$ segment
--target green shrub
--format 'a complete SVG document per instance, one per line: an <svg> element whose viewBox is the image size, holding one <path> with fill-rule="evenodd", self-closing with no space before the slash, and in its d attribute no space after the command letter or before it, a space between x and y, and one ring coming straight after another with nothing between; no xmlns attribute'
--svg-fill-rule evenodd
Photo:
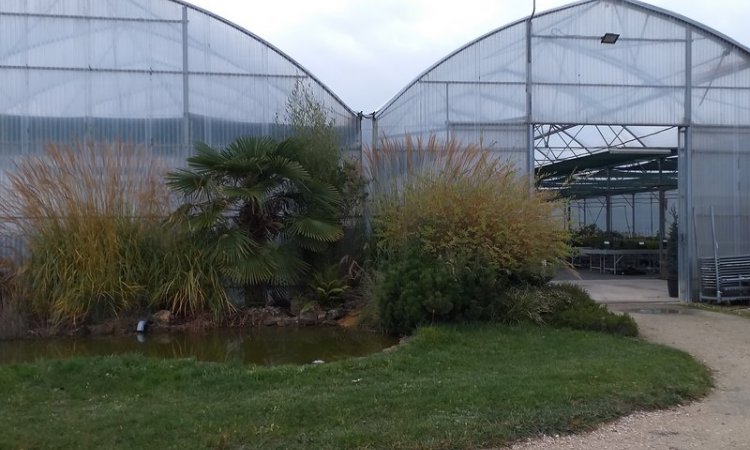
<svg viewBox="0 0 750 450"><path fill-rule="evenodd" d="M391 333L405 334L422 325L446 322L492 321L506 323L517 323L529 321L539 321L543 309L541 303L534 298L518 294L507 275L498 272L479 258L470 258L447 261L438 259L414 246L406 252L403 258L391 262L380 278L374 290L374 298L379 308L379 317L384 328Z"/></svg>
<svg viewBox="0 0 750 450"><path fill-rule="evenodd" d="M547 286L540 294L545 296L550 304L549 312L543 316L543 320L553 326L600 332L625 336L638 336L638 326L631 316L627 314L617 314L609 311L604 305L596 303L585 290L573 284L565 283Z"/></svg>
<svg viewBox="0 0 750 450"><path fill-rule="evenodd" d="M384 272L376 294L381 319L386 329L399 333L406 333L418 326L438 322L455 322L486 320L508 323L531 321L539 322L546 306L541 302L517 289L531 285L542 285L548 281L568 254L567 237L563 221L555 216L557 205L547 193L531 192L528 178L520 175L510 163L501 162L488 152L473 146L463 146L452 140L442 144L434 136L426 142L407 139L401 144L386 141L376 150L367 155L370 180L374 194L373 223L376 263Z"/></svg>
<svg viewBox="0 0 750 450"><path fill-rule="evenodd" d="M312 280L308 286L312 293L314 299L321 307L328 308L341 305L345 295L350 288L347 278L341 275L339 265L330 265L312 274Z"/></svg>

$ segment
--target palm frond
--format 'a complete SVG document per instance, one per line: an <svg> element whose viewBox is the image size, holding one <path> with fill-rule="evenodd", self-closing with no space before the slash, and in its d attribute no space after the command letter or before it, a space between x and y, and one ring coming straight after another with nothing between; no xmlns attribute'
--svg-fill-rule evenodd
<svg viewBox="0 0 750 450"><path fill-rule="evenodd" d="M315 180L313 180L305 185L306 189L304 192L306 200L317 206L321 206L327 209L334 209L340 205L342 201L341 193L333 186L327 183Z"/></svg>
<svg viewBox="0 0 750 450"><path fill-rule="evenodd" d="M308 251L315 253L321 253L331 247L331 243L323 241L311 239L300 235L296 235L294 236L287 236L287 238L294 242L301 248Z"/></svg>
<svg viewBox="0 0 750 450"><path fill-rule="evenodd" d="M209 189L212 185L212 177L192 171L183 169L178 169L178 170L170 172L166 175L166 183L169 188L183 194L190 195L195 195L205 190Z"/></svg>
<svg viewBox="0 0 750 450"><path fill-rule="evenodd" d="M331 243L340 239L343 235L343 231L340 225L331 222L308 217L303 217L290 221L287 225L287 234L294 236L300 236L312 240Z"/></svg>
<svg viewBox="0 0 750 450"><path fill-rule="evenodd" d="M206 172L214 170L219 165L223 163L226 159L221 152L202 142L195 143L195 154L187 158L188 166L197 171L202 172Z"/></svg>
<svg viewBox="0 0 750 450"><path fill-rule="evenodd" d="M310 267L301 257L297 248L289 243L286 243L275 248L271 255L275 269L271 281L275 285L290 285L299 283L309 273Z"/></svg>
<svg viewBox="0 0 750 450"><path fill-rule="evenodd" d="M310 181L312 179L308 171L298 162L282 156L273 156L269 158L269 165L268 170L277 177L281 178L285 178L296 184L303 184Z"/></svg>
<svg viewBox="0 0 750 450"><path fill-rule="evenodd" d="M226 222L227 218L225 213L228 206L227 200L221 198L213 202L207 202L196 206L197 212L193 214L188 218L187 223L191 230L198 230L200 231L209 230L216 227L220 223Z"/></svg>
<svg viewBox="0 0 750 450"><path fill-rule="evenodd" d="M212 246L210 255L213 260L221 265L235 265L244 260L250 258L257 253L258 244L238 228L224 230L218 234Z"/></svg>
<svg viewBox="0 0 750 450"><path fill-rule="evenodd" d="M263 202L267 196L267 185L265 183L250 187L229 186L221 188L221 192L232 199L239 199L246 202L255 202L259 204L263 203Z"/></svg>
<svg viewBox="0 0 750 450"><path fill-rule="evenodd" d="M227 265L221 266L222 275L234 283L242 285L257 285L272 282L275 272L280 269L274 264L267 251L260 251L244 258L231 265Z"/></svg>
<svg viewBox="0 0 750 450"><path fill-rule="evenodd" d="M222 152L228 160L236 159L236 160L257 158L266 156L275 153L277 145L273 139L265 137L240 137L228 145Z"/></svg>

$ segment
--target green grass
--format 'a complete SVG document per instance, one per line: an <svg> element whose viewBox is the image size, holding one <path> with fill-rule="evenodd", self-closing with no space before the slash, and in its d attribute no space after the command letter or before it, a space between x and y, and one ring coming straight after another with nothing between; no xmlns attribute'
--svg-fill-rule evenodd
<svg viewBox="0 0 750 450"><path fill-rule="evenodd" d="M0 367L0 448L284 448L474 448L501 444L540 433L564 433L586 429L634 410L666 407L703 396L712 385L707 369L682 352L632 339L592 333L525 326L511 327L486 326L422 328L410 343L394 352L322 365L263 367L202 363L189 360L152 360L140 357L116 357L37 362L33 364Z"/></svg>

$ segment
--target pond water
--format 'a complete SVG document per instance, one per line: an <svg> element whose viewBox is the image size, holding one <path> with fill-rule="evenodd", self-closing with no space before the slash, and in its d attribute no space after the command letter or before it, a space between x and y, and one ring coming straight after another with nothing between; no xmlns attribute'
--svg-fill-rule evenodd
<svg viewBox="0 0 750 450"><path fill-rule="evenodd" d="M42 358L67 358L75 356L94 356L120 354L137 354L157 358L195 358L200 361L225 362L237 362L262 365L305 364L318 360L327 362L374 353L397 343L397 339L379 334L336 328L260 328L249 330L236 331L230 330L218 330L203 334L152 334L111 337L63 338L0 342L0 364L7 364L32 361Z"/></svg>

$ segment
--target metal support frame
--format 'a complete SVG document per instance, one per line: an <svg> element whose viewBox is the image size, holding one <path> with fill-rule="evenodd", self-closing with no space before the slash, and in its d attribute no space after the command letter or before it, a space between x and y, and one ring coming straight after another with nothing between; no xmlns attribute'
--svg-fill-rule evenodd
<svg viewBox="0 0 750 450"><path fill-rule="evenodd" d="M693 274L697 269L697 264L694 227L693 191L691 179L692 171L692 87L692 46L693 36L692 31L689 27L686 31L685 62L685 69L686 79L684 97L685 95L685 110L684 125L681 129L681 140L678 152L679 158L678 181L680 201L678 224L678 259L679 299L690 303L698 292L693 279Z"/></svg>
<svg viewBox="0 0 750 450"><path fill-rule="evenodd" d="M189 63L188 59L189 51L189 45L188 41L189 37L188 32L188 10L187 6L183 6L182 11L182 56L183 68L182 72L183 86L183 145L186 150L189 150L190 146L190 123L189 86Z"/></svg>
<svg viewBox="0 0 750 450"><path fill-rule="evenodd" d="M611 195L608 193L606 196L606 232L608 236L612 233L612 206ZM610 186L611 184L611 170L607 168L607 188L608 192L611 188Z"/></svg>
<svg viewBox="0 0 750 450"><path fill-rule="evenodd" d="M532 28L534 12L526 22L526 54L527 58L526 71L526 113L527 135L527 166L526 168L529 179L529 189L533 191L534 187L535 153L535 139L534 141L535 128L532 121L533 117L532 74ZM534 11L535 13L535 1L534 3Z"/></svg>

